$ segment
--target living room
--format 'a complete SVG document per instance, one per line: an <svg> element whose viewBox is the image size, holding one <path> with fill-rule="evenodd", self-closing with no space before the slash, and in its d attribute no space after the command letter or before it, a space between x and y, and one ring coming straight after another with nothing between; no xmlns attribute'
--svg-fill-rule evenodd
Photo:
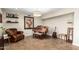
<svg viewBox="0 0 79 59"><path fill-rule="evenodd" d="M73 35L73 28L74 28L74 32L76 31L77 27L76 30L74 26L76 25L75 22L76 24L76 20L74 19L78 18L78 13L77 15L78 10L73 8L1 8L2 20L1 24L0 25L5 29L2 31L6 31L8 29L15 28L18 30L16 31L21 31L21 36L19 36L20 38L23 34L23 38L21 38L25 40L16 41L18 42L12 42L7 40L7 43L5 43L4 48L4 50L20 50L18 49L22 50L20 49L24 50L23 49L27 50L32 49L30 50L35 49L46 49L61 50L66 50L79 49L79 47L76 47L79 45L76 43L79 43L77 40L78 39L73 38L75 37L75 33ZM43 32L44 35L42 37L41 33L36 33L38 32ZM30 21L26 21L29 19L31 19L31 24ZM10 39L8 40L14 40L12 39L8 38ZM75 14L76 16L73 15ZM42 30L39 29L41 28ZM5 36L7 35L2 35ZM70 34L71 32L72 34ZM36 35L37 34L39 35Z"/></svg>

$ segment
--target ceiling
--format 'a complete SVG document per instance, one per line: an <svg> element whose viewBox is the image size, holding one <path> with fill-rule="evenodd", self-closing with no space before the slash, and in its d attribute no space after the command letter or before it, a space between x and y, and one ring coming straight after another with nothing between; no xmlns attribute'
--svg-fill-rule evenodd
<svg viewBox="0 0 79 59"><path fill-rule="evenodd" d="M32 12L38 11L43 15L52 11L53 12L57 10L59 10L59 8L3 8L3 10L10 11L19 11L25 13L29 14L27 15L32 15L34 13Z"/></svg>
<svg viewBox="0 0 79 59"><path fill-rule="evenodd" d="M25 11L28 11L32 13L36 11L38 11L43 14L49 12L52 8L24 8ZM54 10L55 9L53 9L53 10Z"/></svg>
<svg viewBox="0 0 79 59"><path fill-rule="evenodd" d="M20 8L21 11L22 9L25 13L27 11L28 12L32 14L34 13L32 12L40 12L42 15L48 13L52 11L52 12L59 9L60 8Z"/></svg>

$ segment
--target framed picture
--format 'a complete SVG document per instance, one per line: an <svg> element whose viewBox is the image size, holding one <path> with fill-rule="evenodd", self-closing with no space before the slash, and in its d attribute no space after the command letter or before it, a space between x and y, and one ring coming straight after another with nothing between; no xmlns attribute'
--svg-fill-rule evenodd
<svg viewBox="0 0 79 59"><path fill-rule="evenodd" d="M24 16L24 29L33 29L34 27L34 17Z"/></svg>
<svg viewBox="0 0 79 59"><path fill-rule="evenodd" d="M2 23L2 15L0 13L0 23Z"/></svg>

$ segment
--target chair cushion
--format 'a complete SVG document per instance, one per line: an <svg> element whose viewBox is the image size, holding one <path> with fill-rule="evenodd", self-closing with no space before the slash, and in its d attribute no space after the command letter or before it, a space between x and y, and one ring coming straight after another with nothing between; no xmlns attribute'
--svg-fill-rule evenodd
<svg viewBox="0 0 79 59"><path fill-rule="evenodd" d="M33 34L42 35L42 33L36 32Z"/></svg>

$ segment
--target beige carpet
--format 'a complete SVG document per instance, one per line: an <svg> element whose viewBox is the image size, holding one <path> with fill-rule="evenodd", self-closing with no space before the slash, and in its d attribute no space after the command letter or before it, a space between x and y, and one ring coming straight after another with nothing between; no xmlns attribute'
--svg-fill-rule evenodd
<svg viewBox="0 0 79 59"><path fill-rule="evenodd" d="M71 43L67 43L66 41L59 39L54 39L50 38L41 40L40 39L36 39L31 37L26 37L26 38L15 43L5 44L5 50L79 50L79 47L75 46L74 47Z"/></svg>

